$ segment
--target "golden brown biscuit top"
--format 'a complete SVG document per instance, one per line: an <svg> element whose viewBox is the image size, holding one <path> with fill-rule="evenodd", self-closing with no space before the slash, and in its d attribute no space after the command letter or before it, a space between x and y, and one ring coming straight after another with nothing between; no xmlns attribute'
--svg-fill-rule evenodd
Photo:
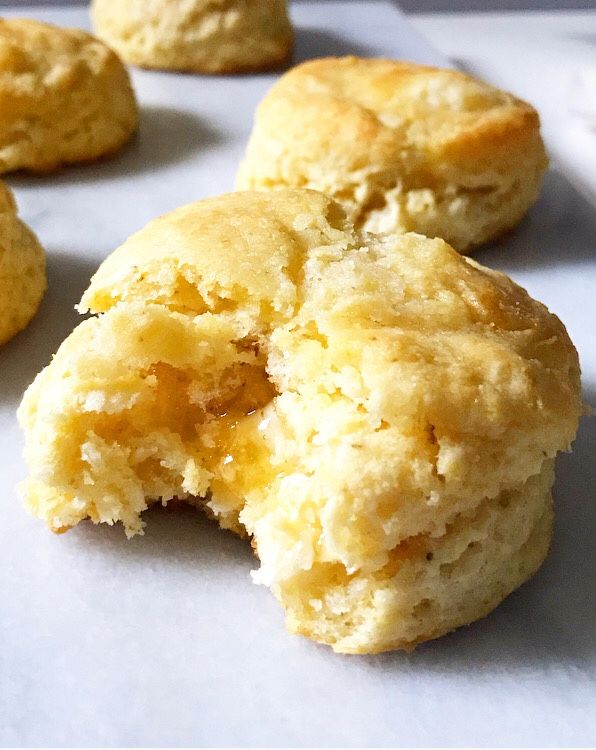
<svg viewBox="0 0 596 750"><path fill-rule="evenodd" d="M77 81L98 73L108 64L117 60L115 54L105 45L86 32L76 29L66 29L28 19L0 19L0 94L38 98L48 89L65 89L76 86Z"/></svg>
<svg viewBox="0 0 596 750"><path fill-rule="evenodd" d="M204 312L206 303L217 312L233 305L252 311L251 315L270 321L280 316L289 317L297 300L296 278L311 248L338 244L345 249L350 235L344 213L330 198L313 191L288 190L274 196L255 192L240 192L187 205L153 221L109 256L95 275L81 302L82 308L101 313L119 301L139 298L163 303L172 308Z"/></svg>
<svg viewBox="0 0 596 750"><path fill-rule="evenodd" d="M289 71L273 87L259 108L262 121L266 116L270 106L282 99L290 99L297 115L312 105L321 111L319 137L326 126L337 133L343 122L357 122L358 134L363 141L385 141L432 151L454 148L454 157L460 148L474 151L490 132L493 150L501 141L538 125L538 116L534 108L510 94L483 83L461 72L384 59L367 59L350 56L341 58L324 58L306 62Z"/></svg>

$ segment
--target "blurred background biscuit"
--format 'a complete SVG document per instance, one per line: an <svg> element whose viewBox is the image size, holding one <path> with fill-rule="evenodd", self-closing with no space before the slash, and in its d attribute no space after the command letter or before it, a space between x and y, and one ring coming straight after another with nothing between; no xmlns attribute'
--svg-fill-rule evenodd
<svg viewBox="0 0 596 750"><path fill-rule="evenodd" d="M36 313L47 286L45 267L45 254L36 237L23 222L18 219L16 204L9 188L0 181L0 346L25 327Z"/></svg>
<svg viewBox="0 0 596 750"><path fill-rule="evenodd" d="M206 73L230 73L275 68L289 57L293 44L293 34L285 0L93 0L91 10L94 27L97 34L108 43L128 62L142 67Z"/></svg>
<svg viewBox="0 0 596 750"><path fill-rule="evenodd" d="M537 198L547 164L537 113L529 104L460 72L383 59L344 58L315 59L293 68L275 84L257 109L254 127L237 179L237 188L265 190L286 187L304 187L320 190L339 201L357 226L373 232L412 231L443 238L463 253L514 228Z"/></svg>
<svg viewBox="0 0 596 750"><path fill-rule="evenodd" d="M103 43L81 30L61 28L27 19L0 20L0 173L24 169L33 172L47 172L66 164L89 161L114 153L123 146L137 127L137 108L128 73L119 58Z"/></svg>

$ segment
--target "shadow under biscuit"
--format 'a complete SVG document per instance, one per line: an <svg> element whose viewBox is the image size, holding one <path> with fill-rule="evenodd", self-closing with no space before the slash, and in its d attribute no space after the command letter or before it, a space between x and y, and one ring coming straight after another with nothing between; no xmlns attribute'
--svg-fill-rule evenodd
<svg viewBox="0 0 596 750"><path fill-rule="evenodd" d="M103 524L96 525L86 520L63 536L61 540L77 546L81 545L86 549L95 546L99 553L109 558L115 556L130 563L164 567L185 568L198 576L203 569L220 568L230 564L241 567L248 588L253 586L248 571L259 566L249 541L219 527L217 523L207 517L203 510L181 502L172 501L165 508L157 503L144 512L143 518L146 523L144 534L127 539L120 523L114 527Z"/></svg>
<svg viewBox="0 0 596 750"><path fill-rule="evenodd" d="M127 174L157 169L188 160L195 154L214 146L225 140L222 133L191 112L160 106L143 106L140 110L140 125L139 130L123 152L108 165L112 170Z"/></svg>
<svg viewBox="0 0 596 750"><path fill-rule="evenodd" d="M594 410L594 417L596 417L596 382L586 382L585 379L582 383L582 395L585 403Z"/></svg>
<svg viewBox="0 0 596 750"><path fill-rule="evenodd" d="M97 261L65 252L48 250L47 257L48 288L37 313L29 325L12 339L0 348L0 401L5 402L11 400L19 402L25 390L35 377L38 372L50 362L52 356L66 337L83 318L73 309L80 299L98 265Z"/></svg>
<svg viewBox="0 0 596 750"><path fill-rule="evenodd" d="M295 42L294 53L286 68L290 68L297 64L313 58L330 57L339 57L348 55L365 56L375 55L375 50L345 39L327 30L307 27L298 27L295 32Z"/></svg>
<svg viewBox="0 0 596 750"><path fill-rule="evenodd" d="M515 273L566 265L581 264L596 258L596 245L593 240L596 235L596 216L593 206L581 195L561 172L552 169L547 172L539 200L520 224L500 240L485 246L474 253L473 257L482 264L501 270L515 278ZM573 226L573 238L569 236L569 226Z"/></svg>
<svg viewBox="0 0 596 750"><path fill-rule="evenodd" d="M78 183L91 183L106 179L124 178L155 171L192 159L194 155L222 142L224 138L222 133L191 112L169 107L155 106L141 106L139 112L139 128L128 143L115 154L85 163L65 166L55 172L37 175L20 172L9 175L9 181L14 188L32 186L48 182L59 185Z"/></svg>

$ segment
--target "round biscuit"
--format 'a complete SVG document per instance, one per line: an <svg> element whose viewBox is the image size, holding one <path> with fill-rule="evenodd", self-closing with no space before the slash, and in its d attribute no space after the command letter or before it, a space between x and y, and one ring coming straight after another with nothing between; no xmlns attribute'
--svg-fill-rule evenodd
<svg viewBox="0 0 596 750"><path fill-rule="evenodd" d="M271 587L285 609L289 628L343 652L364 653L408 647L484 615L535 571L547 552L551 529L552 459L574 439L581 407L577 354L560 320L508 278L459 255L443 241L415 234L371 235L356 230L332 199L310 190L229 194L185 206L154 221L123 244L99 267L79 307L94 314L76 329L26 393L18 414L25 431L30 477L23 489L28 507L58 531L89 517L96 522L122 522L129 535L143 531L142 512L153 502L185 499L206 509L223 526L251 536L261 564L254 579Z"/></svg>
<svg viewBox="0 0 596 750"><path fill-rule="evenodd" d="M136 104L128 73L118 56L103 43L82 30L62 28L28 19L0 19L0 173L22 170L37 173L51 172L66 164L91 161L115 153L127 142L137 127L138 117Z"/></svg>
<svg viewBox="0 0 596 750"><path fill-rule="evenodd" d="M274 68L282 64L291 54L293 43L293 33L288 14L287 0L165 0L92 0L91 11L95 31L129 63L142 67L212 74L242 72Z"/></svg>
<svg viewBox="0 0 596 750"><path fill-rule="evenodd" d="M318 189L340 202L356 226L372 232L416 231L430 237L439 236L464 253L505 233L520 221L538 196L547 160L540 133L538 114L529 104L460 72L383 59L346 57L311 60L295 67L276 82L257 109L253 131L237 176L238 190L266 190L293 187Z"/></svg>

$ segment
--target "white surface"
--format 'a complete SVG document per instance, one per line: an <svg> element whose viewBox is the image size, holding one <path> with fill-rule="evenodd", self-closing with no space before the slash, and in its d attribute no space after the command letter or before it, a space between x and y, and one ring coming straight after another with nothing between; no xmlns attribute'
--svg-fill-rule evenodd
<svg viewBox="0 0 596 750"><path fill-rule="evenodd" d="M48 248L50 288L39 315L30 328L0 351L0 744L53 746L222 745L549 745L590 744L596 740L594 565L595 424L585 420L573 453L559 460L556 489L557 527L552 554L539 574L485 620L408 654L347 658L284 632L280 609L267 590L252 585L248 571L255 564L247 545L191 512L150 511L146 536L127 542L121 530L85 524L63 536L54 536L22 510L12 489L25 472L20 456L22 440L13 415L23 390L77 320L72 308L99 261L127 236L157 214L188 201L230 189L255 106L273 78L269 76L207 79L136 71L134 79L142 107L141 138L115 160L45 178L11 177L24 216ZM509 241L480 253L480 260L508 271L563 318L581 352L587 394L596 402L595 279L595 214L561 174L552 173L536 210ZM504 26L441 17L418 22L447 53L469 53L484 75L537 100L549 96L550 81L538 72L544 60L585 47L558 23L539 28L524 20ZM335 6L295 3L299 56L350 52L440 60L403 31L387 3ZM62 23L85 24L85 11L36 11L35 15ZM520 48L527 36L535 72L518 76ZM585 15L572 34L595 37L596 16Z"/></svg>

